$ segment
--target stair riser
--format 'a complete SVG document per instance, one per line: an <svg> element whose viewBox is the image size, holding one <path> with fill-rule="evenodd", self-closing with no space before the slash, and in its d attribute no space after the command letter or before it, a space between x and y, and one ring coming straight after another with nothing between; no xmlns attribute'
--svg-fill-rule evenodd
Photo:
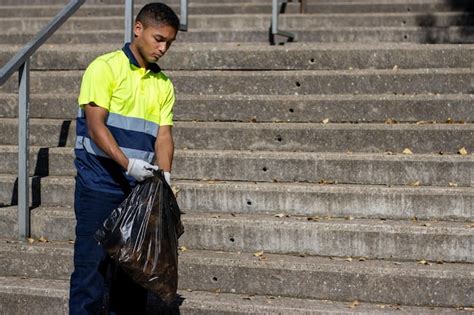
<svg viewBox="0 0 474 315"><path fill-rule="evenodd" d="M347 268L329 268L325 265L320 269L311 269L303 265L300 269L286 268L271 261L265 262L249 256L249 260L255 260L253 266L236 264L229 260L202 260L187 256L185 252L180 256L179 277L179 287L183 289L215 291L257 294L350 301L355 300L385 303L417 305L437 305L449 307L456 305L471 305L473 296L472 283L468 275L443 274L427 269L417 275L413 273L397 272L399 270L379 270L361 265L358 271L354 270L348 262ZM44 255L40 252L30 251L26 257L18 249L17 253L10 251L1 256L5 261L0 264L0 272L4 275L24 275L30 277L40 274L47 275L51 278L68 279L71 271L72 251ZM43 261L41 266L30 264L24 267L22 261L37 261L40 256Z"/></svg>
<svg viewBox="0 0 474 315"><path fill-rule="evenodd" d="M407 70L405 71L347 72L328 73L312 72L295 73L291 72L279 73L268 72L250 73L228 73L218 74L211 72L167 72L174 84L177 94L218 95L234 94L239 95L296 95L327 94L405 94L442 93L456 94L472 92L471 80L474 72L469 70L455 70L423 71ZM52 73L36 72L31 73L31 93L78 93L80 85L82 73L77 71L72 72L65 71ZM17 77L13 77L1 87L0 91L9 93L17 91Z"/></svg>
<svg viewBox="0 0 474 315"><path fill-rule="evenodd" d="M415 260L425 259L432 261L463 262L474 262L474 256L470 245L474 242L474 235L464 230L453 228L427 228L415 223L413 227L394 228L387 224L386 230L374 229L367 225L345 225L344 219L338 224L331 224L308 222L297 222L272 221L255 222L238 220L226 220L207 218L196 220L196 216L189 218L185 216L182 219L186 231L179 243L189 248L222 251L262 251L281 254L364 257L382 259ZM32 236L37 238L44 236L52 240L70 240L74 239L75 220L72 216L72 208L69 214L60 211L44 213L40 210L32 213ZM15 223L16 213L12 213L10 209L3 211L2 219L10 228L2 230L1 237L12 237L16 236Z"/></svg>
<svg viewBox="0 0 474 315"><path fill-rule="evenodd" d="M385 3L323 3L308 3L306 7L306 13L366 13L371 12L375 13L380 12L393 13L404 12L427 12L465 10L471 6L468 0L459 1L459 5L455 6L446 1L442 2L438 1L434 3L403 3L399 4ZM219 3L209 4L190 5L188 11L189 15L204 14L271 14L271 4L267 2L263 3L245 5L233 3L224 5ZM16 6L0 9L0 17L51 17L63 7L57 4L54 8L50 6L22 7L20 11ZM115 5L96 7L85 5L77 11L76 16L122 16L124 12L124 7L120 5ZM285 13L300 13L300 5L295 3L288 3L285 9ZM174 3L170 5L179 15L179 6ZM144 5L138 4L135 7L135 13Z"/></svg>
<svg viewBox="0 0 474 315"><path fill-rule="evenodd" d="M351 122L367 123L372 122L381 123L390 118L400 123L407 122L431 121L444 122L449 118L455 121L474 122L473 98L449 97L428 97L412 99L363 98L358 99L345 97L331 99L315 99L309 98L305 100L264 98L251 97L247 98L205 99L177 96L174 112L174 121L234 121L249 122L253 120L260 122L320 122L328 118L332 123ZM31 95L30 112L30 118L75 119L77 114L77 95L45 96ZM18 94L0 96L0 117L15 118L18 114Z"/></svg>
<svg viewBox="0 0 474 315"><path fill-rule="evenodd" d="M309 125L305 128L283 125L279 128L275 125L240 124L232 125L218 124L214 126L205 124L176 123L173 131L176 149L241 150L260 150L294 152L370 152L381 153L389 151L395 153L401 153L405 148L409 148L415 153L437 153L456 154L460 148L465 147L470 153L474 148L474 129L468 125L440 126L443 128L424 126L414 126L410 128L391 128L383 125L379 128L364 127L357 125L341 126L337 127L318 125ZM75 146L75 123L70 121L59 121L56 125L50 123L46 124L35 122L30 125L30 145L37 146ZM18 144L16 120L0 122L0 143L7 145L14 145Z"/></svg>
<svg viewBox="0 0 474 315"><path fill-rule="evenodd" d="M473 186L472 170L474 162L470 157L451 159L436 159L420 160L405 158L388 158L372 159L347 157L342 159L337 159L320 156L310 156L302 158L296 158L289 154L285 154L279 158L271 155L267 156L261 154L241 155L229 154L220 156L212 153L202 152L187 153L182 150L175 155L173 177L177 179L186 179L199 180L203 179L274 182L304 182L317 183L323 180L342 184L393 185L407 185L418 180L420 185L427 186L442 186L446 187L451 183L460 186ZM42 176L49 175L74 175L76 171L73 162L74 157L71 151L60 154L50 154L45 150L41 150L39 163L30 162L31 173ZM16 163L17 154L15 152L3 154L2 168L12 174L16 173Z"/></svg>
<svg viewBox="0 0 474 315"><path fill-rule="evenodd" d="M413 27L417 26L434 27L467 26L471 25L469 15L461 13L438 13L430 15L421 13L408 15L404 13L396 14L368 14L353 15L281 15L279 19L279 28L289 30L297 30L317 28L344 27ZM252 16L248 15L218 16L212 17L191 15L188 20L188 26L190 30L226 29L267 31L271 21L271 16L267 14ZM60 31L71 31L109 30L122 31L124 21L122 17L95 18L89 17L72 17L61 26ZM0 21L0 28L6 33L30 33L37 32L49 22L50 18L32 18L22 21L19 25L18 20L8 19Z"/></svg>
<svg viewBox="0 0 474 315"><path fill-rule="evenodd" d="M426 191L422 188L406 191L382 188L378 190L374 187L366 189L341 187L333 186L325 190L318 186L305 188L297 187L288 188L289 186L269 188L254 187L222 184L218 182L214 184L185 184L174 181L173 186L177 186L180 190L178 194L178 202L182 210L187 213L206 212L241 213L282 213L290 215L347 217L366 218L410 219L414 217L421 220L427 219L448 220L472 220L474 216L474 195L466 191ZM74 193L74 179L51 180L47 178L35 179L30 198L31 204L46 206L72 206ZM0 204L10 205L14 189L13 179L0 181L0 189L3 193L0 199Z"/></svg>
<svg viewBox="0 0 474 315"><path fill-rule="evenodd" d="M298 41L303 42L354 43L374 43L383 42L390 43L397 42L435 44L443 44L474 43L473 26L468 27L432 28L406 28L387 29L367 28L363 30L347 28L343 30L332 29L295 31ZM224 31L213 31L183 32L178 35L177 42L196 43L250 42L261 43L268 43L269 37L269 31L251 31L239 32L222 30ZM123 31L116 31L96 32L90 31L88 32L59 32L54 34L47 42L47 44L78 44L82 43L99 44L107 43L120 45L123 41ZM27 43L33 36L32 34L16 33L11 34L0 34L0 39L1 43L18 45Z"/></svg>
<svg viewBox="0 0 474 315"><path fill-rule="evenodd" d="M1 302L0 307L0 312L4 314L29 315L34 314L48 314L53 315L68 314L68 303L67 292L63 291L61 296L54 296L46 295L48 296L39 295L35 292L28 294L22 293L24 292L10 293L0 292L0 298ZM47 294L43 290L40 294Z"/></svg>
<svg viewBox="0 0 474 315"><path fill-rule="evenodd" d="M221 50L197 50L189 51L177 46L158 62L162 68L168 70L235 69L240 70L339 70L358 69L391 69L395 66L401 69L436 68L469 68L473 61L473 49L463 48L430 49L425 47L405 49L401 48L381 49L376 48L343 50L339 49L320 49L314 48L290 49L284 50L280 49L268 50L264 48L259 50L251 50L236 45L235 49ZM104 47L100 49L65 51L57 47L38 51L32 58L31 68L35 70L84 70L94 58L102 54L122 48L119 44ZM5 63L13 56L14 50L0 52L0 62ZM74 63L69 62L74 59Z"/></svg>
<svg viewBox="0 0 474 315"><path fill-rule="evenodd" d="M209 220L208 223L185 221L186 232L180 243L189 248L231 251L257 251L262 250L275 253L286 254L300 254L330 256L359 256L373 258L411 260L427 259L433 261L441 260L446 261L474 261L474 257L471 246L474 241L474 235L458 235L454 230L448 235L441 233L435 235L425 234L421 229L416 233L411 233L407 230L393 231L371 231L362 227L356 231L348 231L341 227L334 226L330 228L313 224L303 224L293 227L287 224L265 222L261 225L247 223L237 224L222 224L215 220Z"/></svg>

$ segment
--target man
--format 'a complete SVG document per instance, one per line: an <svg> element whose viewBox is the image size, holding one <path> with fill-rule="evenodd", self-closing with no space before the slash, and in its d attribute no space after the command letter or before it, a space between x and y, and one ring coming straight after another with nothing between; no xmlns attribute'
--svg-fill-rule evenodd
<svg viewBox="0 0 474 315"><path fill-rule="evenodd" d="M174 148L171 130L172 124L174 97L173 85L156 63L167 51L175 39L179 26L179 20L174 11L162 3L151 3L143 7L137 16L134 27L134 39L120 50L100 56L89 65L83 76L79 98L80 107L77 120L77 137L75 149L77 174L74 207L77 221L74 254L74 271L71 277L70 300L70 314L98 314L104 310L105 276L109 267L117 267L110 263L103 249L94 238L95 232L110 214L127 196L135 184L153 175L153 170L162 169L169 185ZM143 314L146 306L146 290L138 286L119 268L115 268L110 286L110 312L117 314Z"/></svg>

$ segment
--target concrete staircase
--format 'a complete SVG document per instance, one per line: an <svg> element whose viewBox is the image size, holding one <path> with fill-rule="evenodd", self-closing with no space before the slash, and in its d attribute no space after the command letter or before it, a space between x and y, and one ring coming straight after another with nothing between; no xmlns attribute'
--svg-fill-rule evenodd
<svg viewBox="0 0 474 315"><path fill-rule="evenodd" d="M281 28L296 33L300 42L269 47L270 0L192 0L190 7L189 33L180 33L178 41L159 64L173 80L177 91L174 133L177 147L173 175L186 231L180 242L180 310L182 314L329 314L396 313L429 314L471 312L474 306L474 123L474 32L474 8L468 0L331 0L308 1L307 14L300 15L298 3L288 3L281 17ZM91 0L52 37L33 58L31 85L31 185L33 243L16 242L17 103L16 76L0 89L0 314L67 314L68 279L72 269L72 244L75 222L72 207L74 183L73 150L76 104L81 75L88 63L99 54L122 47L123 7L112 0ZM0 10L0 61L2 65L63 6L66 0L2 0ZM151 302L149 314L164 313L158 304Z"/></svg>

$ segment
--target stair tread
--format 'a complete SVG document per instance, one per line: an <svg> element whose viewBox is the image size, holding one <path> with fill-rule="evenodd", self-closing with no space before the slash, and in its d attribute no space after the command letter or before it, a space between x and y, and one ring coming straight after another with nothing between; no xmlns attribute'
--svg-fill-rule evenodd
<svg viewBox="0 0 474 315"><path fill-rule="evenodd" d="M474 263L458 262L449 262L424 264L414 261L409 261L374 259L355 257L350 261L345 257L303 256L263 253L264 258L260 259L260 255L252 252L203 250L187 248L179 251L180 260L187 263L198 263L213 265L237 265L255 268L281 268L295 271L324 270L330 270L344 272L354 272L362 274L385 273L432 276L473 279ZM0 238L0 251L7 255L7 252L45 254L61 257L72 257L73 245L64 241L49 241L45 243L36 241L32 244L15 240Z"/></svg>
<svg viewBox="0 0 474 315"><path fill-rule="evenodd" d="M280 312L284 311L299 314L325 314L328 312L343 312L347 314L368 311L378 313L390 314L403 310L406 312L415 312L419 314L426 312L453 313L458 311L453 308L427 307L420 307L379 304L363 302L358 302L354 305L350 302L344 302L324 300L289 298L290 297L239 294L235 293L221 293L201 291L185 290L178 290L179 300L183 301L179 307L181 310L191 309L199 309L203 311L240 312L265 312L276 311ZM53 297L68 298L69 280L55 280L34 278L16 277L0 277L0 292L10 294L24 294L42 296L47 299ZM153 300L147 303L153 307ZM355 310L350 311L351 307Z"/></svg>

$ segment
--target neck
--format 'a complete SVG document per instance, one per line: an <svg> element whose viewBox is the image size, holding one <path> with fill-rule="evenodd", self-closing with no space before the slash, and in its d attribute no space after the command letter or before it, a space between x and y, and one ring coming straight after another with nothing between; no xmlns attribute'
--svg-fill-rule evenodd
<svg viewBox="0 0 474 315"><path fill-rule="evenodd" d="M147 64L136 46L134 41L132 41L131 45L130 43L130 48L134 56L141 68L145 68L146 69L148 68L148 64Z"/></svg>

